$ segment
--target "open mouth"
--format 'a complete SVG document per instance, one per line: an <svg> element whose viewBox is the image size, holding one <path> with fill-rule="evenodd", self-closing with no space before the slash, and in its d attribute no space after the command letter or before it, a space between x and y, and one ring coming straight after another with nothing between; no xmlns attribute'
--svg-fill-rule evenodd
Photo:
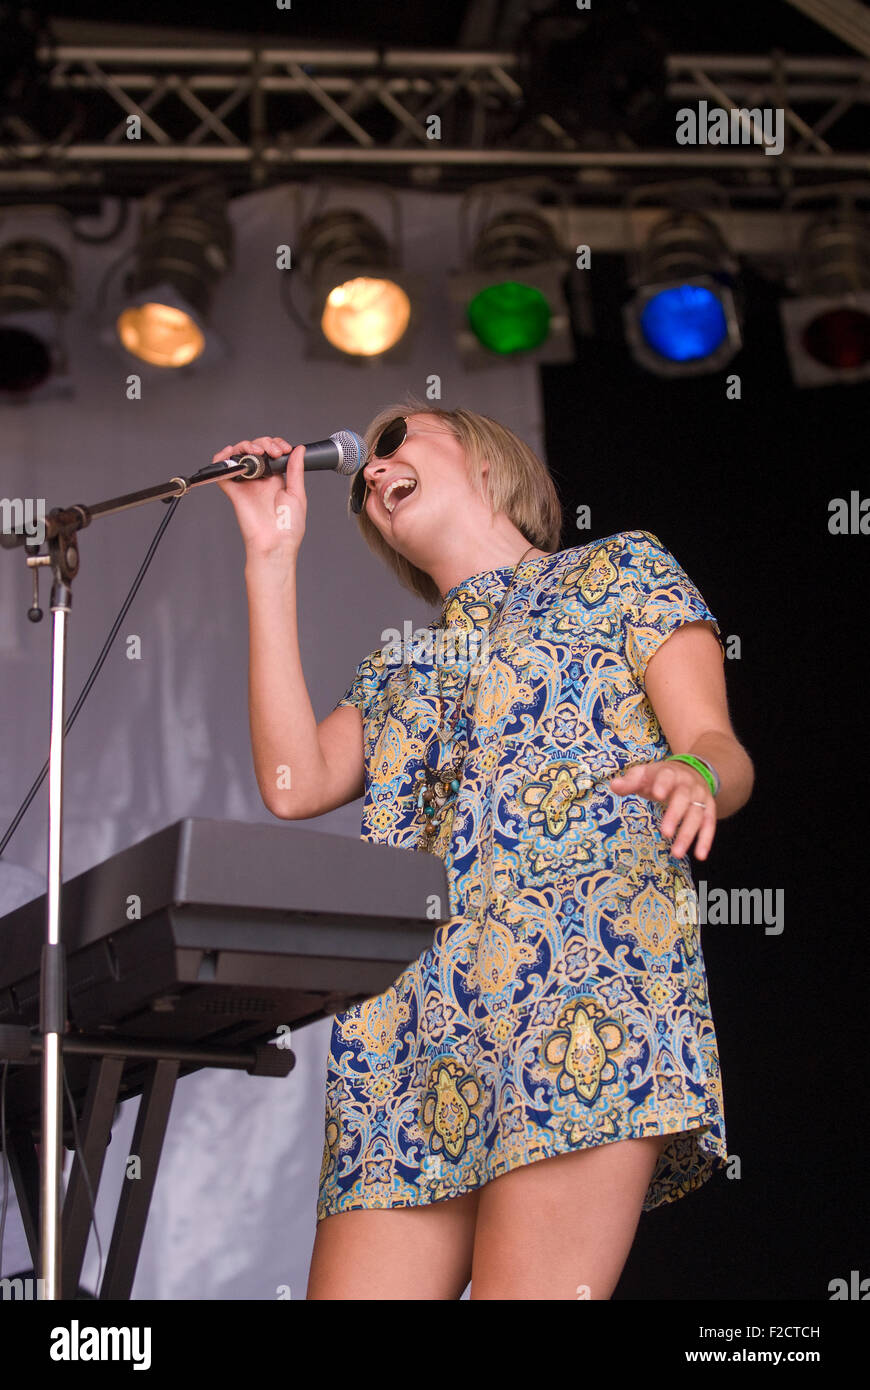
<svg viewBox="0 0 870 1390"><path fill-rule="evenodd" d="M417 486L416 480L409 477L395 479L387 488L382 498L383 504L388 512L392 515L400 504L416 490Z"/></svg>

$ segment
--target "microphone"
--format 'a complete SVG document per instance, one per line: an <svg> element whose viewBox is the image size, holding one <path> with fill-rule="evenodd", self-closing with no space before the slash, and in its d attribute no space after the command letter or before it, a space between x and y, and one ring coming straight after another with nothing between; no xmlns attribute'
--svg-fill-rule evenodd
<svg viewBox="0 0 870 1390"><path fill-rule="evenodd" d="M364 440L352 430L339 430L327 439L305 444L304 471L333 470L344 476L353 476L367 463L368 451ZM215 481L229 467L242 463L246 465L245 471L235 476L231 481L240 482L285 472L289 454L283 454L274 459L264 455L247 454L202 467L187 480L192 484ZM22 530L10 528L0 530L0 548L11 549L25 545L32 540L37 544L42 544ZM82 505L72 509L89 518L91 510ZM109 504L101 504L104 511L109 510ZM160 499L166 502L172 501L172 497ZM54 535L56 530L50 530L49 534ZM116 502L125 499L112 499Z"/></svg>
<svg viewBox="0 0 870 1390"><path fill-rule="evenodd" d="M323 470L334 470L345 476L352 476L367 463L368 453L364 440L351 430L339 430L327 439L305 444L304 471ZM220 467L225 468L244 462L247 466L245 472L236 476L233 480L239 482L285 472L289 454L283 454L275 459L265 455L248 454L224 460Z"/></svg>

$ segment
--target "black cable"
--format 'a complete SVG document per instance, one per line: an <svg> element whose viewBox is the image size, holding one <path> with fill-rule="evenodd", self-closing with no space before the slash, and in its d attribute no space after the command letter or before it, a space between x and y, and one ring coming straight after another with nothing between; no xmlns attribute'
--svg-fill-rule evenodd
<svg viewBox="0 0 870 1390"><path fill-rule="evenodd" d="M78 1157L90 1204L92 1224L98 1252L98 1272L96 1282L96 1290L98 1295L102 1278L103 1268L103 1252L98 1230L96 1217L95 1198L91 1182L84 1159L84 1153L80 1138L75 1107L67 1075L65 1064L62 1063L64 1086L70 1110L75 1150Z"/></svg>
<svg viewBox="0 0 870 1390"><path fill-rule="evenodd" d="M119 199L117 212L114 225L106 232L94 234L87 233L73 221L72 226L72 233L75 240L88 245L101 245L111 242L121 235L125 229L129 220L129 204L127 200Z"/></svg>
<svg viewBox="0 0 870 1390"><path fill-rule="evenodd" d="M102 324L109 285L113 277L126 263L135 257L137 249L135 245L122 250L119 255L112 260L101 277L93 300L93 307L90 314L90 322L99 329Z"/></svg>
<svg viewBox="0 0 870 1390"><path fill-rule="evenodd" d="M279 287L280 292L279 296L281 305L287 317L291 319L304 334L308 335L311 330L311 325L303 316L293 300L291 281L292 271L280 270L281 279Z"/></svg>
<svg viewBox="0 0 870 1390"><path fill-rule="evenodd" d="M137 592L164 532L175 512L180 497L174 497L169 504L144 559L99 655L65 723L65 734L69 732L106 659L112 643ZM49 770L49 760L47 759L0 843L0 858L8 843L37 793Z"/></svg>
<svg viewBox="0 0 870 1390"><path fill-rule="evenodd" d="M78 1156L91 1210L92 1223L98 1251L98 1271L96 1286L98 1291L102 1277L104 1258L96 1218L95 1196L85 1162L75 1107L67 1075L65 1064L62 1063L64 1086L70 1110L75 1149ZM3 1063L2 1078L0 1085L0 1144L2 1148L3 1164L2 1203L0 1207L0 1278L2 1278L4 1237L9 1195L9 1169L7 1149L6 1112L6 1085L9 1063L6 1058Z"/></svg>
<svg viewBox="0 0 870 1390"><path fill-rule="evenodd" d="M9 1064L9 1060L5 1058L3 1065L2 1082L0 1082L0 1145L2 1145L3 1163L3 1189L2 1206L0 1206L0 1278L2 1278L3 1258L3 1247L9 1190L9 1170L7 1148L6 1121L6 1083Z"/></svg>

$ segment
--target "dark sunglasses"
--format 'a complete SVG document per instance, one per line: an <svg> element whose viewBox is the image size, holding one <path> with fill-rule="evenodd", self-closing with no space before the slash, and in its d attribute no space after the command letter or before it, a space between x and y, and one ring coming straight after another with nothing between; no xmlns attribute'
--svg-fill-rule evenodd
<svg viewBox="0 0 870 1390"><path fill-rule="evenodd" d="M404 442L407 434L407 417L397 417L387 424L378 437L372 452L373 457L381 459L388 458L398 450ZM364 473L364 469L360 468L355 476L351 491L350 503L352 512L358 515L363 511L368 485Z"/></svg>

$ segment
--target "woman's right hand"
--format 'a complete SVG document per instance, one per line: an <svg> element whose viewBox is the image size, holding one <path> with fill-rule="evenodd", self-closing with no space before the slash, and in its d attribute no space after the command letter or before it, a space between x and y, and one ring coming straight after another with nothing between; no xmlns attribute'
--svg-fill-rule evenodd
<svg viewBox="0 0 870 1390"><path fill-rule="evenodd" d="M272 459L289 452L285 477L269 475L259 479L240 482L230 478L217 484L229 498L234 508L249 559L295 562L305 531L307 502L304 485L304 445L293 446L282 437L262 436L252 440L246 439L225 448L213 456L213 464L244 454L266 454Z"/></svg>

